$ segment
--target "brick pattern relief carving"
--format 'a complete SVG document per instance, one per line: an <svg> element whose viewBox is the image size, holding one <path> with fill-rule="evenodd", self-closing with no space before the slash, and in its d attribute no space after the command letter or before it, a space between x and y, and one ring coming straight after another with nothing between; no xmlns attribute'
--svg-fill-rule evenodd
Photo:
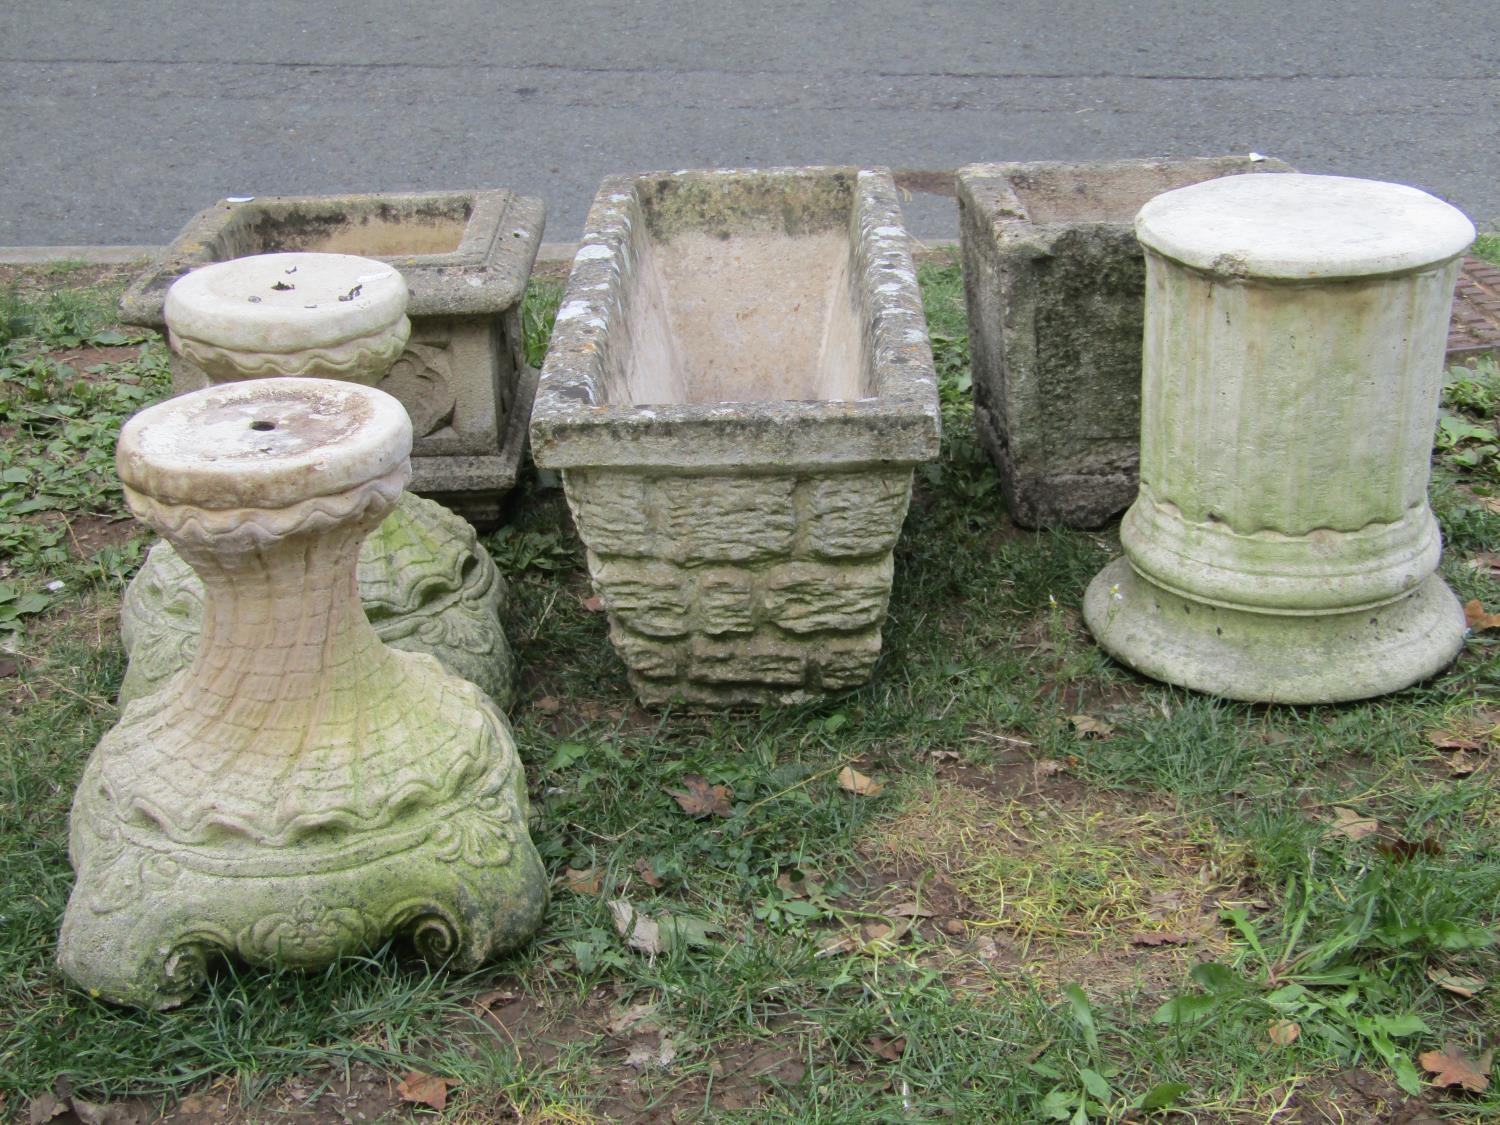
<svg viewBox="0 0 1500 1125"><path fill-rule="evenodd" d="M892 577L892 554L910 497L911 471L755 476L657 476L620 471L568 471L567 487L574 518L588 551L590 573L609 614L613 642L629 666L632 685L644 701L742 702L774 697L789 699L855 686L867 679L878 656Z"/></svg>

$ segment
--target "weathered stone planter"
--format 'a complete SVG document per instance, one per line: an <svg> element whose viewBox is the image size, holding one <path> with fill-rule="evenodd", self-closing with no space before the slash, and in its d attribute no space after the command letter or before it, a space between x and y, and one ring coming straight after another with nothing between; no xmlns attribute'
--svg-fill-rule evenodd
<svg viewBox="0 0 1500 1125"><path fill-rule="evenodd" d="M382 381L407 340L406 286L400 274L384 263L348 255L291 253L238 259L197 269L170 289L165 311L174 354L187 354L215 383L273 375L314 375L370 384ZM434 502L403 493L394 512L363 542L357 571L360 597L380 639L396 648L435 655L447 669L477 684L503 708L512 701L514 664L500 617L509 594L505 583L468 522ZM168 541L156 544L126 591L121 611L122 639L130 660L120 693L121 704L156 690L191 662L203 627L204 592L201 582Z"/></svg>
<svg viewBox="0 0 1500 1125"><path fill-rule="evenodd" d="M1465 616L1436 571L1442 546L1425 490L1458 257L1475 236L1472 225L1455 209L1411 187L1337 177L1289 175L1218 180L1163 194L1141 210L1136 229L1148 255L1140 490L1120 529L1125 553L1089 586L1083 614L1102 647L1124 662L1158 679L1234 698L1299 704L1355 699L1399 689L1441 670L1461 646Z"/></svg>
<svg viewBox="0 0 1500 1125"><path fill-rule="evenodd" d="M884 171L813 169L685 172L606 180L596 199L558 316L532 419L532 454L541 466L559 468L616 645L642 701L712 704L797 699L862 683L876 660L891 586L892 554L909 501L912 465L937 455L939 426L935 376L915 276L891 178Z"/></svg>
<svg viewBox="0 0 1500 1125"><path fill-rule="evenodd" d="M192 665L158 692L130 704L88 761L72 807L70 853L78 877L62 924L58 963L79 986L112 1001L156 1008L181 1003L200 983L207 960L220 954L310 968L401 934L432 959L470 968L527 936L540 921L546 898L546 876L528 834L524 781L506 720L476 686L444 671L432 657L388 649L369 626L355 590L359 543L394 508L409 473L410 423L398 401L368 386L284 377L210 387L149 408L125 424L116 461L132 511L170 540L206 589L205 629Z"/></svg>
<svg viewBox="0 0 1500 1125"><path fill-rule="evenodd" d="M977 428L998 473L1011 517L1024 526L1099 527L1133 500L1137 481L1144 263L1131 223L1144 202L1165 191L1227 175L1290 170L1278 161L1222 157L1166 161L976 164L959 169L957 181Z"/></svg>
<svg viewBox="0 0 1500 1125"><path fill-rule="evenodd" d="M405 405L414 422L413 491L443 502L482 528L497 524L504 498L514 485L524 447L536 373L525 365L520 305L543 231L543 203L500 190L440 193L262 197L245 202L221 202L194 217L150 270L135 278L120 302L123 320L162 330L165 292L178 277L203 264L266 253L296 251L355 254L388 262L400 271L410 287L411 337L381 387ZM174 388L180 392L204 387L208 380L191 358L173 357Z"/></svg>

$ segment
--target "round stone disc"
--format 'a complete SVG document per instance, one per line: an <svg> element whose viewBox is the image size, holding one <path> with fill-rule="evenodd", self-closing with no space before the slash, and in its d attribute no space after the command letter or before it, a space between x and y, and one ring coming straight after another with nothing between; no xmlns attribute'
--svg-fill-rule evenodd
<svg viewBox="0 0 1500 1125"><path fill-rule="evenodd" d="M305 499L338 493L390 473L408 459L412 441L410 421L399 401L382 391L356 384L317 379L275 378L214 386L168 400L143 410L124 423L117 448L116 463L120 478L131 488L161 502L215 509L284 507Z"/></svg>
<svg viewBox="0 0 1500 1125"><path fill-rule="evenodd" d="M391 329L405 315L408 287L399 272L384 262L351 255L314 253L287 253L250 256L204 266L175 281L166 295L164 313L171 333L228 350L279 354L329 347Z"/></svg>
<svg viewBox="0 0 1500 1125"><path fill-rule="evenodd" d="M1464 251L1475 238L1475 229L1462 212L1424 192L1405 185L1345 177L1285 174L1227 176L1167 192L1149 201L1136 216L1135 231L1141 243L1160 254L1194 268L1231 277L1301 280L1347 278L1400 273L1447 261Z"/></svg>

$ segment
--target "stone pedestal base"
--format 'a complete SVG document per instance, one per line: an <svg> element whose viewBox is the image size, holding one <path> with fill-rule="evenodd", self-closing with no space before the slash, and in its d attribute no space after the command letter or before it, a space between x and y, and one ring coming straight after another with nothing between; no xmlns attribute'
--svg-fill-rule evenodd
<svg viewBox="0 0 1500 1125"><path fill-rule="evenodd" d="M1103 650L1150 678L1233 699L1294 704L1330 703L1371 697L1407 687L1441 671L1454 659L1463 643L1466 620L1457 599L1437 575L1432 575L1406 596L1376 608L1344 613L1295 615L1251 613L1180 597L1143 577L1122 557L1105 568L1091 583L1084 599L1084 619Z"/></svg>

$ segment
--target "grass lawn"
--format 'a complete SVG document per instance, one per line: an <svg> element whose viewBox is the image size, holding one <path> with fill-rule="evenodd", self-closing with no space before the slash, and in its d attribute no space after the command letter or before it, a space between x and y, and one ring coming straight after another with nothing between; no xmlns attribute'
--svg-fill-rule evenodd
<svg viewBox="0 0 1500 1125"><path fill-rule="evenodd" d="M112 280L86 270L23 272L0 285L0 442L0 1118L16 1120L349 1121L415 1118L564 1125L598 1122L1462 1122L1500 1117L1489 1054L1500 1035L1495 929L1500 906L1500 629L1476 629L1453 668L1424 685L1368 704L1299 708L1238 705L1150 683L1111 662L1092 645L1077 612L1085 583L1119 549L1115 533L1030 533L1011 525L972 429L961 280L954 264L922 268L947 426L942 462L921 470L898 556L883 658L870 685L816 705L708 716L639 709L608 643L561 493L528 481L509 525L486 540L513 588L510 628L523 676L513 720L534 803L533 834L556 882L548 919L531 946L471 977L430 971L397 946L308 975L223 964L201 997L169 1014L117 1010L70 989L53 966L54 938L70 886L65 819L83 760L116 716L118 600L146 539L124 512L110 458L121 418L167 391L164 345L111 324ZM1453 372L1434 454L1434 501L1448 545L1442 572L1462 598L1500 609L1500 370L1492 362ZM539 354L558 292L534 292L526 320Z"/></svg>

